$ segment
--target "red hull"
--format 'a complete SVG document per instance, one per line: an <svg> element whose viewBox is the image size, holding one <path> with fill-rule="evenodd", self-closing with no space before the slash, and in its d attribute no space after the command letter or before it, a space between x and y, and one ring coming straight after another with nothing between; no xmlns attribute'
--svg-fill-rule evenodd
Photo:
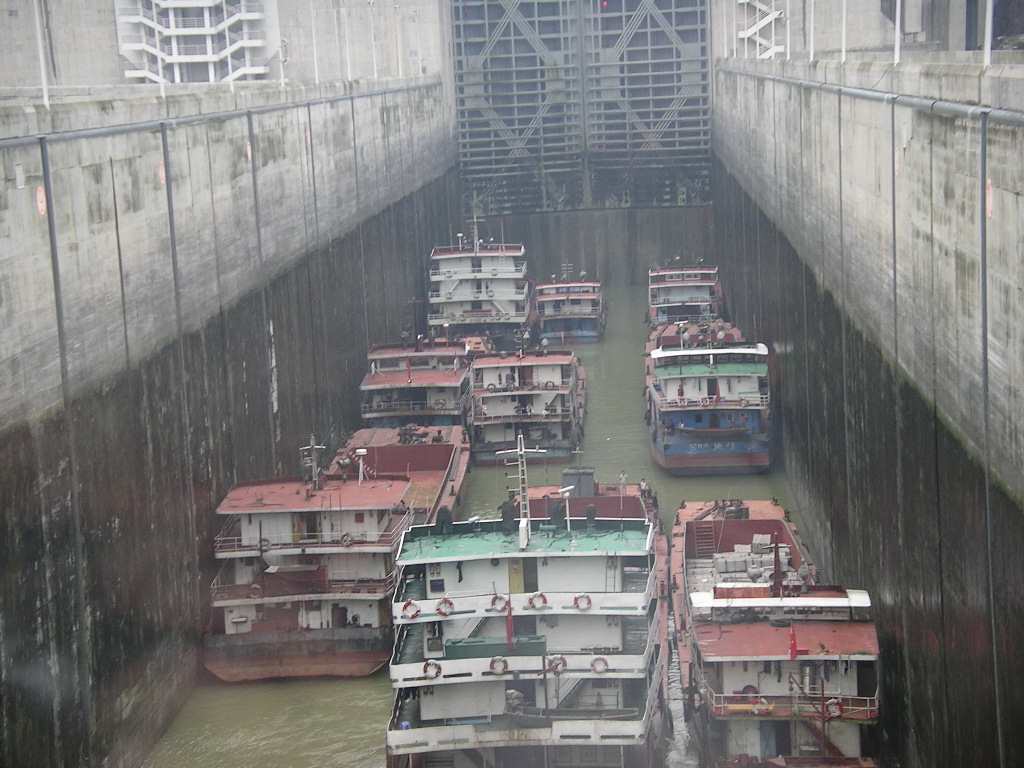
<svg viewBox="0 0 1024 768"><path fill-rule="evenodd" d="M257 658L228 658L206 655L204 662L206 669L224 682L243 682L267 679L295 677L363 677L371 674L386 664L391 654L384 652L352 652L335 653L261 656Z"/></svg>

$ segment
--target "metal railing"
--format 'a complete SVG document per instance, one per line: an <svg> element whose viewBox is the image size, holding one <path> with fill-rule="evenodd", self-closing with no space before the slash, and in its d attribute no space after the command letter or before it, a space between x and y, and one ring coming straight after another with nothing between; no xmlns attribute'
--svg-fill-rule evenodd
<svg viewBox="0 0 1024 768"><path fill-rule="evenodd" d="M288 549L318 547L378 546L393 547L397 544L402 534L411 523L414 512L410 511L401 517L397 525L384 531L349 532L340 530L279 534L270 534L258 539L249 538L236 531L237 522L228 522L214 540L215 553L240 552L263 552L279 549Z"/></svg>
<svg viewBox="0 0 1024 768"><path fill-rule="evenodd" d="M416 400L380 401L361 404L361 414L368 417L398 413L409 412L460 413L465 401L464 397L461 402L453 402L439 398L432 402Z"/></svg>
<svg viewBox="0 0 1024 768"><path fill-rule="evenodd" d="M824 719L873 720L878 717L878 696L850 696L837 689L830 691L819 685L807 690L793 674L789 675L789 691L784 693L723 693L714 690L704 674L703 668L694 664L691 668L696 686L709 710L715 717L749 717L786 719L799 718L820 722Z"/></svg>
<svg viewBox="0 0 1024 768"><path fill-rule="evenodd" d="M696 398L669 397L663 392L657 392L658 401L667 406L676 407L687 407L742 408L768 408L770 401L770 394L762 394L739 395L727 397L719 396Z"/></svg>
<svg viewBox="0 0 1024 768"><path fill-rule="evenodd" d="M310 593L308 582L296 582L293 589L282 589L288 582L276 583L274 597L312 594L327 595L347 594L386 595L391 593L396 583L396 575L393 571L383 578L368 578L361 576L358 571L345 571L327 580L327 592ZM267 595L262 589L254 590L260 584L256 581L240 584L229 580L229 570L225 564L211 583L210 588L211 601L244 600L255 602L265 602Z"/></svg>

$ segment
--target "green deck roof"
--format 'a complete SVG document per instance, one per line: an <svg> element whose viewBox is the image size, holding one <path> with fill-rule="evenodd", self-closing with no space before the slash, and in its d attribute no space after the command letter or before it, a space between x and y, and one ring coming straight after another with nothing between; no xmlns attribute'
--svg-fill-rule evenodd
<svg viewBox="0 0 1024 768"><path fill-rule="evenodd" d="M482 520L475 523L454 523L452 533L442 534L437 532L436 526L416 526L405 532L398 559L401 565L482 558L564 556L592 556L596 554L647 554L650 529L648 522L641 519L599 520L589 528L583 519L573 519L571 533L562 528L551 530L546 519L531 521L531 536L527 547L521 551L519 544L519 520L515 520L515 530L505 533L499 520Z"/></svg>

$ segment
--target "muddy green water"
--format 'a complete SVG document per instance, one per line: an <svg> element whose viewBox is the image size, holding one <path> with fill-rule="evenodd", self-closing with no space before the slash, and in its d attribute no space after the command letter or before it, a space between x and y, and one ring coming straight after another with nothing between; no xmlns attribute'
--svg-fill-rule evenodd
<svg viewBox="0 0 1024 768"><path fill-rule="evenodd" d="M351 680L311 680L240 684L202 684L196 691L145 763L143 768L336 768L381 768L385 765L384 732L391 711L392 693L385 669L370 678ZM643 415L643 344L647 330L643 322L646 294L644 287L611 289L607 294L609 314L606 336L602 343L575 347L587 371L588 400L583 447L572 463L595 468L598 481L615 483L623 470L632 483L646 477L658 497L663 515L668 521L681 500L701 501L716 498L779 498L784 505L792 507L784 476L779 471L763 475L695 478L674 478L662 472L649 457ZM494 517L508 486L514 482L504 467L472 469L465 494L464 514ZM680 709L673 706L676 731L667 759L668 768L695 767ZM528 468L530 484L558 483L563 464Z"/></svg>

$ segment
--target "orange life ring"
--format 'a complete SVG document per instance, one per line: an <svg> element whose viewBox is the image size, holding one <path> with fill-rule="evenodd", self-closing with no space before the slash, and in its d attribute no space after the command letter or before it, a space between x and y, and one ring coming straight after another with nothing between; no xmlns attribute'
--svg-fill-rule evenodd
<svg viewBox="0 0 1024 768"><path fill-rule="evenodd" d="M404 618L409 619L413 619L420 615L421 610L417 604L412 600L407 600L402 607L401 613Z"/></svg>
<svg viewBox="0 0 1024 768"><path fill-rule="evenodd" d="M427 660L423 666L423 673L425 677L432 679L439 677L441 673L441 667L439 663L433 660Z"/></svg>
<svg viewBox="0 0 1024 768"><path fill-rule="evenodd" d="M450 615L454 608L453 601L445 596L436 604L436 613L441 616L446 616Z"/></svg>
<svg viewBox="0 0 1024 768"><path fill-rule="evenodd" d="M548 602L545 594L539 591L530 596L528 601L531 608L536 609L540 609L546 607Z"/></svg>
<svg viewBox="0 0 1024 768"><path fill-rule="evenodd" d="M341 545L346 547L351 545L353 540L351 535L347 532L342 534L340 541Z"/></svg>
<svg viewBox="0 0 1024 768"><path fill-rule="evenodd" d="M564 671L567 667L567 661L565 657L561 655L557 655L549 658L549 669L556 675Z"/></svg>
<svg viewBox="0 0 1024 768"><path fill-rule="evenodd" d="M768 714L770 711L769 702L763 697L761 697L752 703L751 708L751 712L755 715L762 716Z"/></svg>
<svg viewBox="0 0 1024 768"><path fill-rule="evenodd" d="M700 399L700 403L702 407L708 407L710 403L709 398L707 397L703 397Z"/></svg>
<svg viewBox="0 0 1024 768"><path fill-rule="evenodd" d="M503 613L507 611L509 607L510 601L509 597L500 594L496 594L492 596L491 604L491 608L499 613Z"/></svg>
<svg viewBox="0 0 1024 768"><path fill-rule="evenodd" d="M592 605L592 599L588 594L580 593L574 597L573 603L576 608L581 611L586 611L590 609Z"/></svg>
<svg viewBox="0 0 1024 768"><path fill-rule="evenodd" d="M747 407L749 403L748 402L746 398L740 398L739 401L739 405L742 407Z"/></svg>
<svg viewBox="0 0 1024 768"><path fill-rule="evenodd" d="M433 405L435 409L443 409L446 405L445 401L440 399L435 401Z"/></svg>
<svg viewBox="0 0 1024 768"><path fill-rule="evenodd" d="M603 657L596 657L590 662L590 667L593 672L597 674L602 674L609 669L609 665L607 659Z"/></svg>
<svg viewBox="0 0 1024 768"><path fill-rule="evenodd" d="M506 673L509 665L507 659L501 656L494 656L490 662L490 671L496 675L502 675Z"/></svg>
<svg viewBox="0 0 1024 768"><path fill-rule="evenodd" d="M263 593L263 589L261 585L253 583L249 588L248 593L250 599L258 599L262 597Z"/></svg>
<svg viewBox="0 0 1024 768"><path fill-rule="evenodd" d="M829 716L834 718L837 717L841 717L843 713L843 706L841 701L833 698L826 702L826 708Z"/></svg>

